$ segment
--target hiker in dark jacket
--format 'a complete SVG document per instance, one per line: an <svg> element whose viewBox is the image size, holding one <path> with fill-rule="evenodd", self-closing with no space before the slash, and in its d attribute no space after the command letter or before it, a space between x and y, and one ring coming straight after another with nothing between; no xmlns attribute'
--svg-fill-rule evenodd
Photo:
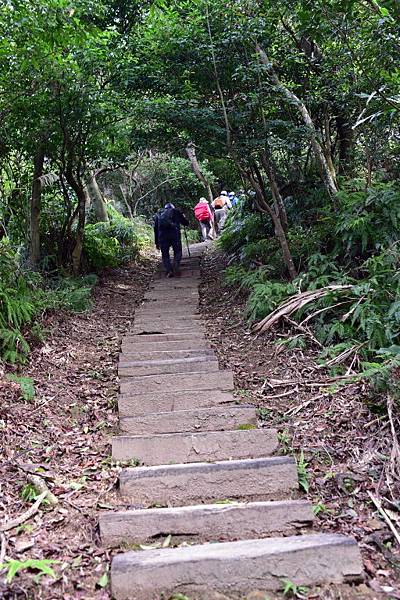
<svg viewBox="0 0 400 600"><path fill-rule="evenodd" d="M180 210L176 209L172 203L167 203L164 208L157 213L154 220L154 228L155 244L157 249L161 250L163 264L166 272L167 277L180 276L180 271L179 269L182 256L182 246L180 225L186 226L190 224ZM171 246L174 254L173 264L171 264L170 251Z"/></svg>

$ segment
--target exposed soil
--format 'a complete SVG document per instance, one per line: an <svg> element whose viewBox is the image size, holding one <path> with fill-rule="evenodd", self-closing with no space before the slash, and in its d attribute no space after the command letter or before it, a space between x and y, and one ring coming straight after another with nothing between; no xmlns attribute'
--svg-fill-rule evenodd
<svg viewBox="0 0 400 600"><path fill-rule="evenodd" d="M105 599L110 597L107 587L109 555L100 545L97 532L98 513L107 508L106 497L115 484L118 472L111 464L109 438L117 424L116 402L118 389L117 366L120 339L133 320L134 307L142 298L152 274L154 263L148 260L128 268L105 272L94 292L93 309L84 314L56 313L45 318L43 325L50 333L44 344L34 350L27 365L20 368L21 374L33 378L36 389L35 399L28 403L21 398L19 386L0 377L1 475L0 500L0 523L21 515L33 504L32 500L22 500L22 490L29 491L29 473L36 471L59 501L55 507L42 505L37 514L20 527L7 531L1 545L5 557L23 561L27 559L47 559L59 561L52 566L57 575L55 580L44 575L38 585L34 581L35 572L22 572L8 586L2 577L0 581L0 598L74 599Z"/></svg>
<svg viewBox="0 0 400 600"><path fill-rule="evenodd" d="M326 370L320 368L316 361L319 350L311 346L304 350L292 349L276 343L295 335L299 332L276 330L258 338L251 332L244 319L245 297L234 289L225 287L223 283L223 270L226 265L224 257L216 251L212 251L203 260L202 310L207 323L207 335L218 355L221 365L234 371L236 392L240 399L257 405L266 426L274 426L279 430L282 452L296 455L299 460L303 450L309 487L308 497L317 508L318 514L314 529L351 535L358 541L363 557L367 583L357 588L332 588L307 596L314 598L400 598L400 556L399 547L392 533L371 502L370 493L381 500L396 529L400 528L399 482L391 472L392 437L387 416L374 412L368 389L360 384L334 386Z"/></svg>

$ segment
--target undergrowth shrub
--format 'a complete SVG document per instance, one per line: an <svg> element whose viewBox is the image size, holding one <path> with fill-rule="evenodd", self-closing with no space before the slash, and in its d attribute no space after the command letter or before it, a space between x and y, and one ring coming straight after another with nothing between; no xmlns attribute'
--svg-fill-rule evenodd
<svg viewBox="0 0 400 600"><path fill-rule="evenodd" d="M336 249L338 256L361 257L366 258L374 252L378 252L396 242L399 237L400 215L400 187L394 183L377 183L372 187L365 189L364 182L354 180L346 183L344 190L340 191L336 197L340 204L335 228L337 242Z"/></svg>
<svg viewBox="0 0 400 600"><path fill-rule="evenodd" d="M117 211L111 207L108 208L110 222L102 222L86 225L85 229L84 248L84 253L87 263L87 268L99 270L106 267L116 267L120 265L125 264L137 257L141 249L149 245L151 240L151 229L140 217L133 220L124 217Z"/></svg>
<svg viewBox="0 0 400 600"><path fill-rule="evenodd" d="M40 274L24 270L19 253L12 249L5 237L0 243L0 358L10 363L23 362L30 350L29 337L29 329L35 319L41 318L46 312L58 309L65 309L78 312L83 311L90 307L92 290L98 278L93 274L82 278L62 278L50 280L45 280Z"/></svg>

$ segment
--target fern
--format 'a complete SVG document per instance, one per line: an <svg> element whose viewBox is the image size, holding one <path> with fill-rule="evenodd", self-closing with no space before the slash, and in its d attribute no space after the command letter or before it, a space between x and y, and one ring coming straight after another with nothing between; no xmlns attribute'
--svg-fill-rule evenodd
<svg viewBox="0 0 400 600"><path fill-rule="evenodd" d="M26 401L32 401L35 397L35 387L32 378L28 377L18 376L14 374L8 374L7 377L8 380L15 382L20 386L22 398Z"/></svg>
<svg viewBox="0 0 400 600"><path fill-rule="evenodd" d="M35 576L35 581L38 582L41 576L47 575L53 578L57 578L53 569L50 565L58 563L60 561L43 559L40 560L36 559L28 559L24 561L20 561L15 559L10 559L0 565L0 570L6 570L6 579L8 583L11 583L14 578L20 571L31 570L38 572Z"/></svg>

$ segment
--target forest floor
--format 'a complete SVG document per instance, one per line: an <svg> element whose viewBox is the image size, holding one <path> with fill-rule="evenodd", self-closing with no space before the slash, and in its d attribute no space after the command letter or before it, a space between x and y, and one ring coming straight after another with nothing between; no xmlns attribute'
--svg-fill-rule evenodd
<svg viewBox="0 0 400 600"><path fill-rule="evenodd" d="M117 428L116 406L118 390L117 367L120 338L133 322L133 309L143 296L154 270L154 262L150 259L128 269L112 270L104 274L95 290L93 308L86 313L75 315L59 313L46 317L44 325L48 332L47 340L34 350L28 363L20 371L35 381L36 393L34 401L26 402L20 396L19 386L0 377L0 415L1 451L0 523L23 514L33 503L22 498L22 491L29 493L30 476L36 468L58 501L58 505L44 507L26 523L0 537L1 554L23 561L29 558L55 560L56 580L43 575L38 585L33 578L34 572L24 572L16 576L11 584L0 583L0 597L7 599L84 600L105 600L110 598L107 585L110 555L100 544L97 529L99 512L110 508L119 468L111 463L109 438ZM245 299L234 291L223 286L224 258L211 251L203 263L202 308L210 341L217 352L221 366L234 370L238 398L258 405L267 425L275 425L280 433L280 442L286 453L299 455L302 448L307 464L304 476L310 487L308 496L319 509L315 529L354 535L361 546L367 582L355 588L329 588L299 597L339 600L385 598L400 599L398 570L400 560L392 534L375 509L368 494L391 499L395 494L389 470L391 445L390 425L384 417L372 412L368 406L366 389L355 385L334 389L326 373L317 367L315 350L290 349L276 344L276 333L257 338L250 333L243 316ZM385 504L396 526L397 505Z"/></svg>
<svg viewBox="0 0 400 600"><path fill-rule="evenodd" d="M115 269L104 273L95 289L92 309L82 314L60 313L48 315L42 325L48 333L46 341L33 350L28 364L21 367L21 374L34 380L36 391L34 400L28 403L22 399L19 386L0 377L0 454L2 458L0 481L0 523L6 518L14 518L25 512L33 502L22 498L23 493L29 494L30 474L37 469L59 503L55 506L41 507L40 512L19 527L8 531L1 541L1 553L16 560L39 559L56 560L52 566L57 576L55 580L45 576L36 584L33 578L35 571L21 573L8 585L0 580L0 598L66 600L91 599L103 600L110 597L107 587L108 580L109 554L100 544L97 529L99 512L111 508L106 504L108 494L115 486L118 470L110 461L111 448L109 437L118 426L116 407L118 390L117 365L121 337L132 323L135 305L140 302L150 281L154 268L154 260L146 260L125 269Z"/></svg>
<svg viewBox="0 0 400 600"><path fill-rule="evenodd" d="M284 342L299 333L293 330L278 334L273 331L258 337L251 332L244 318L246 299L237 290L224 286L223 273L226 265L224 257L217 251L211 251L203 262L201 298L202 311L207 323L207 337L217 353L220 366L234 370L236 395L244 402L257 405L266 426L277 427L284 454L294 454L300 462L302 450L306 464L302 480L309 489L307 496L313 503L317 515L314 530L352 535L360 545L366 576L366 583L358 587L328 588L303 597L328 599L375 598L400 599L400 559L399 544L371 501L370 494L379 499L384 498L383 504L396 529L400 530L399 482L392 476L390 458L393 439L387 417L374 411L374 405L365 385L357 384L338 386L316 362L319 349L290 349Z"/></svg>

